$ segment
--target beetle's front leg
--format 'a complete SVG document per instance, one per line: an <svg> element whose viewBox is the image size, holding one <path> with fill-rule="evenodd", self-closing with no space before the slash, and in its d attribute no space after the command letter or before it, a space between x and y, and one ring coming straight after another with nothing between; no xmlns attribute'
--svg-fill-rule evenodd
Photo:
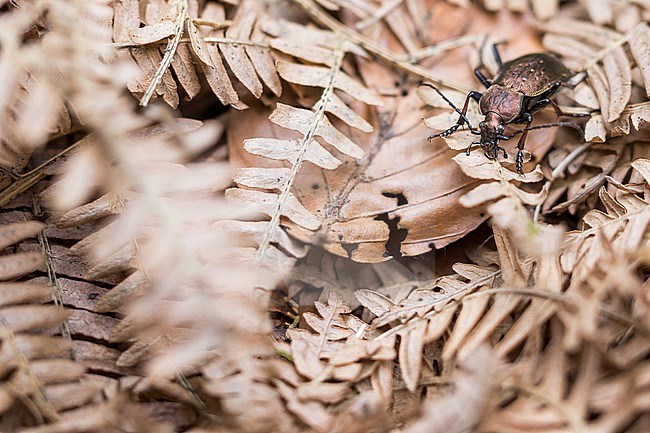
<svg viewBox="0 0 650 433"><path fill-rule="evenodd" d="M516 169L519 174L524 174L523 169L523 150L525 145L525 141L528 133L528 129L533 121L531 113L526 112L521 115L522 120L526 121L526 126L523 130L522 136L520 138L517 144L517 149L518 149L516 157Z"/></svg>
<svg viewBox="0 0 650 433"><path fill-rule="evenodd" d="M499 144L493 144L489 149L485 151L485 154L488 159L494 160L498 159L499 150L503 153L503 156L506 160L508 157L508 155L505 148L498 145Z"/></svg>
<svg viewBox="0 0 650 433"><path fill-rule="evenodd" d="M453 125L449 128L441 133L431 135L428 138L429 141L435 138L440 137L444 137L448 136L452 134L460 127L466 123L466 115L468 108L470 99L474 99L478 102L483 94L475 91L470 91L467 96L465 102L461 111L459 119L456 124Z"/></svg>

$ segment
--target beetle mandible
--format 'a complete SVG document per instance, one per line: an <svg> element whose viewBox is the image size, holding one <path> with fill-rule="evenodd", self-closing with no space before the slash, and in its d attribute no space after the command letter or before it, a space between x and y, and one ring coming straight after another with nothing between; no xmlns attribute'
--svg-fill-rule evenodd
<svg viewBox="0 0 650 433"><path fill-rule="evenodd" d="M492 49L499 71L493 81L488 80L481 70L482 64L475 68L474 74L487 89L484 93L472 91L467 95L461 111L432 84L422 83L437 92L460 116L458 122L443 132L432 135L428 139L449 136L466 123L473 134L481 136L480 141L475 141L468 145L465 154L470 155L471 147L475 144L480 144L488 159L496 159L500 150L507 159L506 150L499 145L500 140L507 140L521 133L517 146L516 170L523 175L523 151L528 130L562 126L578 127L570 122L558 122L530 127L534 114L550 104L558 116L582 116L582 114L565 114L555 102L549 99L561 85L565 85L574 74L554 56L544 53L527 54L503 64L496 44L492 44ZM479 128L474 128L466 116L470 98L478 102L480 113L486 118L479 123ZM526 127L504 136L505 125L510 124L526 124Z"/></svg>

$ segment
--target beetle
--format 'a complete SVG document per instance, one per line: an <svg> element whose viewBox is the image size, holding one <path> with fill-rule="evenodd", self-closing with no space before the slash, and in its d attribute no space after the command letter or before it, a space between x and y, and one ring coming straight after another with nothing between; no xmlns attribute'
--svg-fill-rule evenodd
<svg viewBox="0 0 650 433"><path fill-rule="evenodd" d="M500 150L507 159L506 150L499 145L500 140L508 140L521 133L517 146L516 167L518 173L523 174L523 151L528 130L562 126L578 127L570 122L558 122L530 127L534 114L549 105L553 108L558 116L583 116L583 114L565 114L555 102L549 98L562 86L566 84L575 75L555 57L546 53L526 54L503 64L496 43L491 47L499 70L493 81L488 80L483 73L481 64L474 70L474 74L486 88L484 93L469 91L461 111L431 83L422 84L434 89L460 116L458 122L443 132L431 135L428 139L449 136L466 123L473 134L480 135L480 141L475 141L468 145L465 153L469 155L473 144L480 144L487 158L496 159ZM479 128L474 128L466 116L469 103L472 99L478 102L480 112L485 118L479 124ZM508 135L503 135L507 124L526 124L525 127Z"/></svg>

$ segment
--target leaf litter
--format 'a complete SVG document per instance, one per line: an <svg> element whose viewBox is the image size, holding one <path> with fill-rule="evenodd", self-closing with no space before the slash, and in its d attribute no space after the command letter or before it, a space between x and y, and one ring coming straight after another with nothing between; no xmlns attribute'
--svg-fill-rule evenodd
<svg viewBox="0 0 650 433"><path fill-rule="evenodd" d="M0 88L2 185L1 334L0 430L25 432L298 431L502 431L631 432L647 430L648 274L650 167L646 133L648 122L648 7L644 2L523 0L346 2L330 0L288 2L161 0L92 1L65 4L35 2L7 3L0 13L4 26L0 64L6 79ZM572 121L584 128L584 137L569 128L533 130L528 139L524 176L514 171L512 157L488 160L480 148L464 154L471 135L465 131L429 142L426 137L455 123L457 114L421 80L432 82L459 107L469 89L481 89L471 72L481 62L492 77L498 70L486 46L498 41L505 60L530 52L552 51L584 81L559 91L556 99L564 111L589 115ZM549 109L535 115L537 125L555 121ZM481 117L472 101L468 116L475 125Z"/></svg>

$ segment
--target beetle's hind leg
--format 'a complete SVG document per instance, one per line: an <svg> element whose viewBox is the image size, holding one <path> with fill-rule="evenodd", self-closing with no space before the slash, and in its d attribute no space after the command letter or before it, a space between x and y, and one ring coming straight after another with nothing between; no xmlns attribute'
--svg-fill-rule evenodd
<svg viewBox="0 0 650 433"><path fill-rule="evenodd" d="M501 69L503 65L501 57L498 49L498 45L506 43L504 42L506 41L503 41L492 44L492 49L494 58L497 65L499 69Z"/></svg>
<svg viewBox="0 0 650 433"><path fill-rule="evenodd" d="M489 88L492 84L484 75L481 70L481 66L479 66L474 69L474 73L475 75L482 84L487 88Z"/></svg>
<svg viewBox="0 0 650 433"><path fill-rule="evenodd" d="M589 113L566 113L553 101L549 99L548 104L552 107L556 114L558 118L561 117L588 117L592 115Z"/></svg>
<svg viewBox="0 0 650 433"><path fill-rule="evenodd" d="M484 40L480 49L479 60L480 62L478 66L474 69L474 73L478 80L488 89L492 84L492 82L486 78L482 71L485 66L483 60L483 54L486 42L487 42L487 35ZM502 42L492 43L492 52L496 63L499 70L502 69L503 63L500 54L498 50L498 45L506 43L503 40Z"/></svg>

